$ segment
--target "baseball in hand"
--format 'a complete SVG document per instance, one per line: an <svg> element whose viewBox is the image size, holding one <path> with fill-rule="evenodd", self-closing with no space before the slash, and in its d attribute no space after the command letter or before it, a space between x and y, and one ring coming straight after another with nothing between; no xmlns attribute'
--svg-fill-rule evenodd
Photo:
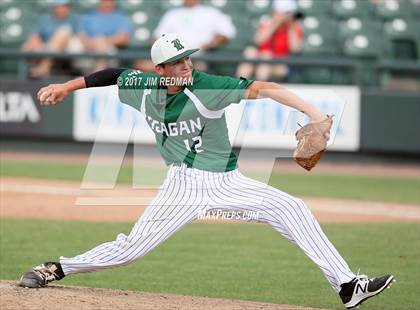
<svg viewBox="0 0 420 310"><path fill-rule="evenodd" d="M63 100L66 95L65 90L62 85L63 84L51 84L47 86L40 89L37 95L38 98L42 106L43 105L55 105L59 103Z"/></svg>
<svg viewBox="0 0 420 310"><path fill-rule="evenodd" d="M47 99L50 95L51 94L50 91L46 90L41 90L39 93L38 97L41 103L41 105L47 105L51 103L50 101L47 101Z"/></svg>

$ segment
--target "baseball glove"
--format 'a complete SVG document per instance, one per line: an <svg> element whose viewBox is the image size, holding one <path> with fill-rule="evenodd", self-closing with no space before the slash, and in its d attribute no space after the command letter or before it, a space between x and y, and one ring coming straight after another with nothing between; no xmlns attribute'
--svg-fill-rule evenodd
<svg viewBox="0 0 420 310"><path fill-rule="evenodd" d="M298 143L293 155L294 159L300 166L309 171L315 166L320 159L323 153L326 149L327 142L329 138L329 133L332 126L333 120L332 121L333 115L328 115L324 120L317 122L312 122L306 125L301 128L295 133L296 139Z"/></svg>

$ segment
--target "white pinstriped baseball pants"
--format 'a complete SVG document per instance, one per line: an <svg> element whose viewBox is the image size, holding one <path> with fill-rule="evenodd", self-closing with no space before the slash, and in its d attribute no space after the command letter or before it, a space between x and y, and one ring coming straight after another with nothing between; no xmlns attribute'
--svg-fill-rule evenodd
<svg viewBox="0 0 420 310"><path fill-rule="evenodd" d="M244 176L238 170L222 173L210 172L187 167L184 163L180 166L171 166L164 182L159 189L158 193L134 226L129 235L119 234L115 241L104 243L84 253L72 258L59 257L65 275L94 271L128 264L144 256L184 226L196 219L205 210L221 210L235 212L257 212L258 220L269 224L277 231L300 247L304 252L321 270L334 289L338 292L341 284L349 281L355 277L344 260L322 231L318 223L303 201L277 189Z"/></svg>

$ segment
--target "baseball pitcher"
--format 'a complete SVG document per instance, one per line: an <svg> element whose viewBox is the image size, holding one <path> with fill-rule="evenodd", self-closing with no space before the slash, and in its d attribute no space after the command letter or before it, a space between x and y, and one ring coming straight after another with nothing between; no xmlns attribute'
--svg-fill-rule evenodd
<svg viewBox="0 0 420 310"><path fill-rule="evenodd" d="M297 132L296 137L300 142L295 154L295 160L307 170L314 166L324 150L333 119L323 114L314 106L309 104L276 83L255 81L207 74L194 69L190 57L197 49L189 46L182 38L175 34L166 34L158 39L151 48L151 57L157 73L146 73L136 70L108 69L61 84L52 84L38 91L38 97L42 105L54 105L60 103L68 94L79 89L112 85L118 84L120 100L141 112L155 136L158 149L169 168L165 179L156 196L135 224L129 235L119 234L115 240L105 243L74 257L60 257L58 262L47 262L33 268L22 276L19 282L21 286L35 288L46 286L50 282L78 273L90 272L129 264L143 257L187 224L196 219L203 211L222 210L232 212L258 212L258 221L267 223L282 235L297 245L321 270L327 280L340 297L345 307L349 309L358 306L367 299L380 293L394 281L392 274L374 278L353 273L346 262L326 236L320 226L303 201L276 188L244 176L237 170L237 159L229 142L224 109L232 103L237 103L242 99L270 98L304 113L312 120L309 124Z"/></svg>

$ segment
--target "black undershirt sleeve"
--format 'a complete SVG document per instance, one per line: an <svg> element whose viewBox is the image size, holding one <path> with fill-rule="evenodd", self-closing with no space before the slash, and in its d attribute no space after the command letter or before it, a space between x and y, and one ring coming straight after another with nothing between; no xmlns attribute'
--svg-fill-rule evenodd
<svg viewBox="0 0 420 310"><path fill-rule="evenodd" d="M104 86L115 85L117 84L117 80L121 73L128 69L120 68L109 68L107 69L101 70L84 77L86 88L93 87L99 87Z"/></svg>

